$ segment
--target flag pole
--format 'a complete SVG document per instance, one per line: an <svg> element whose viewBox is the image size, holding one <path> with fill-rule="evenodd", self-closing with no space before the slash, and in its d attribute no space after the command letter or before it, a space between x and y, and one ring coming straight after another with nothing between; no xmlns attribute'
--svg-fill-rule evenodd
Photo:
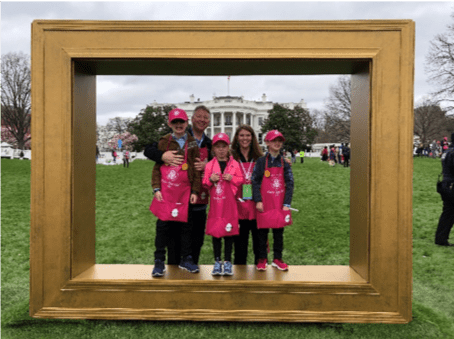
<svg viewBox="0 0 454 339"><path fill-rule="evenodd" d="M228 97L229 95L229 88L230 76L228 76Z"/></svg>

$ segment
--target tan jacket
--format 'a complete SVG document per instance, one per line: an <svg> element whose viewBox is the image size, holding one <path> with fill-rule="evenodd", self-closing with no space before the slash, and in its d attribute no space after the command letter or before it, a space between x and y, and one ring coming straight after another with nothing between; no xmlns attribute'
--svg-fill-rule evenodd
<svg viewBox="0 0 454 339"><path fill-rule="evenodd" d="M201 184L201 176L200 171L195 170L194 166L195 158L199 157L199 149L195 140L189 133L187 133L188 137L187 142L193 147L188 147L188 154L187 158L188 166L188 177L191 184L191 192L197 194L200 192ZM163 152L166 152L169 143L168 150L179 150L181 149L178 143L171 137L171 133L161 137L158 143L158 149ZM166 166L168 165L155 163L152 173L152 185L153 189L161 188L161 177L160 166ZM172 141L169 142L169 136Z"/></svg>

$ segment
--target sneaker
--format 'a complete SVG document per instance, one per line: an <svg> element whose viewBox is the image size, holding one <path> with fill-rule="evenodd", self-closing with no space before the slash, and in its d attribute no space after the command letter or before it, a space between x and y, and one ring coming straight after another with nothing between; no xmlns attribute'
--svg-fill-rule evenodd
<svg viewBox="0 0 454 339"><path fill-rule="evenodd" d="M193 261L192 256L188 256L182 259L178 267L186 270L192 273L196 273L199 272L199 267Z"/></svg>
<svg viewBox="0 0 454 339"><path fill-rule="evenodd" d="M165 274L164 273L166 270L164 262L162 260L156 259L155 261L155 265L152 272L152 277L161 277Z"/></svg>
<svg viewBox="0 0 454 339"><path fill-rule="evenodd" d="M221 262L216 260L212 271L211 274L214 276L219 275L223 275L223 271L222 264Z"/></svg>
<svg viewBox="0 0 454 339"><path fill-rule="evenodd" d="M274 259L272 263L272 266L284 271L288 270L288 265L280 259Z"/></svg>
<svg viewBox="0 0 454 339"><path fill-rule="evenodd" d="M262 271L266 270L267 266L267 259L265 258L263 258L258 260L258 263L256 267L257 270L264 270Z"/></svg>
<svg viewBox="0 0 454 339"><path fill-rule="evenodd" d="M231 276L233 275L232 267L232 263L229 261L225 261L224 264L224 275L228 275Z"/></svg>

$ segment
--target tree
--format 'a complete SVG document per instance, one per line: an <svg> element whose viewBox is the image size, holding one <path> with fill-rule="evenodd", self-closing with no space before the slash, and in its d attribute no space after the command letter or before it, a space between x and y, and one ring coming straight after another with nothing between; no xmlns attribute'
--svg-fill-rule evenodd
<svg viewBox="0 0 454 339"><path fill-rule="evenodd" d="M446 110L451 112L454 108L454 25L447 25L448 31L443 34L439 34L435 36L433 41L430 42L430 46L428 54L426 56L425 69L429 76L428 81L436 86L437 90L432 95L436 98L438 103L443 102L448 103ZM454 13L450 15L454 19Z"/></svg>
<svg viewBox="0 0 454 339"><path fill-rule="evenodd" d="M164 135L171 132L171 129L167 126L168 114L175 106L167 105L163 107L157 106L151 106L147 105L146 109L142 109L138 116L129 124L128 129L129 132L136 135L138 139L133 146L134 151L142 151L146 145L156 142Z"/></svg>
<svg viewBox="0 0 454 339"><path fill-rule="evenodd" d="M328 143L333 142L332 138L326 130L326 123L325 116L326 112L315 109L311 111L311 114L314 120L314 125L317 132L317 135L314 140L314 143Z"/></svg>
<svg viewBox="0 0 454 339"><path fill-rule="evenodd" d="M128 125L132 122L132 118L126 118L116 117L114 118L110 118L108 123L107 123L106 127L108 131L113 131L118 134L122 134L126 132L128 128Z"/></svg>
<svg viewBox="0 0 454 339"><path fill-rule="evenodd" d="M17 145L17 141L15 137L7 127L2 127L1 130L1 141L9 144L16 148L23 149L30 149L31 147L31 139L28 139L25 143L23 147L19 148Z"/></svg>
<svg viewBox="0 0 454 339"><path fill-rule="evenodd" d="M309 112L309 111L299 106L296 106L292 109L288 108L276 103L271 110L268 111L268 117L264 122L261 129L262 133L272 130L277 129L283 134L286 140L283 147L287 150L300 150L307 149L312 144L317 133L314 127L314 121Z"/></svg>
<svg viewBox="0 0 454 339"><path fill-rule="evenodd" d="M138 141L138 137L135 135L128 132L124 132L126 133L119 134L114 136L108 143L108 145L110 149L114 149L118 148L118 140L122 140L122 149L132 151L134 147L134 143Z"/></svg>
<svg viewBox="0 0 454 339"><path fill-rule="evenodd" d="M31 95L31 81L29 61L29 57L22 53L9 53L2 56L1 65L1 77L2 81L1 88L1 103L2 127L7 129L10 134L14 137L14 146L20 149L25 149L31 138L30 134L31 110L30 93Z"/></svg>
<svg viewBox="0 0 454 339"><path fill-rule="evenodd" d="M330 95L325 104L325 111L324 115L325 123L325 131L331 138L330 142L350 142L351 102L351 77L348 75L344 75L339 77L336 84L331 86L329 90Z"/></svg>
<svg viewBox="0 0 454 339"><path fill-rule="evenodd" d="M425 98L418 104L414 111L415 119L414 130L414 134L420 137L420 142L424 145L428 144L434 140L441 140L443 136L447 135L449 131L445 128L452 123L446 118L446 113L433 99Z"/></svg>

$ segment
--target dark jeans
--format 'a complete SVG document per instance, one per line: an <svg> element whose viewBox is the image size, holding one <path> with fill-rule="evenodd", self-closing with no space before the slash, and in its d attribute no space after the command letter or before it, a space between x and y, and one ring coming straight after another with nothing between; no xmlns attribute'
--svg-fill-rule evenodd
<svg viewBox="0 0 454 339"><path fill-rule="evenodd" d="M279 228L277 229L272 229L273 233L273 245L274 259L282 259L283 243L283 238L284 228ZM269 229L258 229L259 247L259 258L262 259L267 258L267 245L266 245L268 238Z"/></svg>
<svg viewBox="0 0 454 339"><path fill-rule="evenodd" d="M435 240L435 244L446 244L448 241L450 232L454 224L454 200L445 194L441 195L443 202L443 210L439 220L438 226L436 231Z"/></svg>
<svg viewBox="0 0 454 339"><path fill-rule="evenodd" d="M349 163L350 157L348 156L344 156L344 167L349 167Z"/></svg>
<svg viewBox="0 0 454 339"><path fill-rule="evenodd" d="M171 257L169 253L168 264L179 264L181 258L179 257L180 255L184 257L191 254L191 225L188 223L165 221L158 219L156 225L155 248L155 259L161 260L165 262L166 248L174 245L173 243L175 238L172 236L174 232L178 230L180 235L179 239L180 243L180 250L178 258L174 255Z"/></svg>
<svg viewBox="0 0 454 339"><path fill-rule="evenodd" d="M240 230L239 235L234 237L234 242L235 254L234 265L246 265L247 261L249 238L249 232L252 236L252 244L254 256L254 260L255 266L258 261L259 255L258 251L259 245L257 224L256 220L239 220Z"/></svg>
<svg viewBox="0 0 454 339"><path fill-rule="evenodd" d="M188 218L188 224L191 225L192 229L190 237L191 241L191 254L193 258L194 263L198 264L201 249L203 245L205 234L205 228L207 216L206 209L202 210L194 210L194 206L198 205L189 205ZM181 241L180 228L176 227L172 232L171 237L168 248L168 265L175 265L179 264L181 256L180 254L181 248Z"/></svg>
<svg viewBox="0 0 454 339"><path fill-rule="evenodd" d="M124 158L123 161L124 168L125 167L129 167L129 159Z"/></svg>
<svg viewBox="0 0 454 339"><path fill-rule="evenodd" d="M215 260L221 260L222 244L222 239L224 239L224 260L227 261L231 261L233 244L234 241L232 236L231 236L220 238L212 237L213 248Z"/></svg>

